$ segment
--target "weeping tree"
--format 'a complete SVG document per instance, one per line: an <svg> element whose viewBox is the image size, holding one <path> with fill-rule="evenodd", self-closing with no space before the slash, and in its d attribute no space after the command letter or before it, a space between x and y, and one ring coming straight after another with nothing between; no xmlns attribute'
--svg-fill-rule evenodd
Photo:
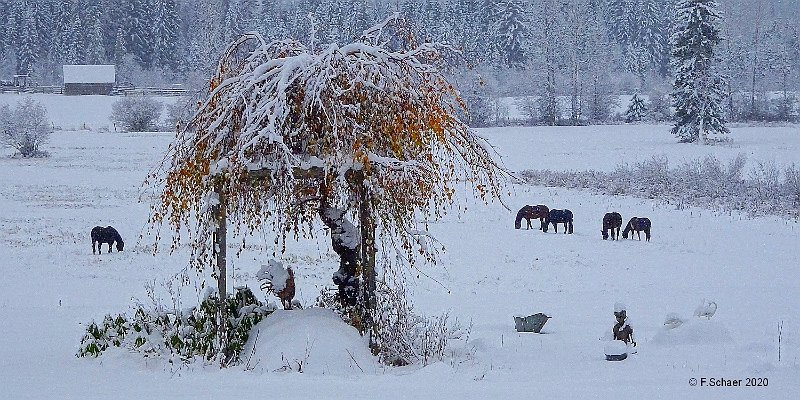
<svg viewBox="0 0 800 400"><path fill-rule="evenodd" d="M332 246L341 259L333 278L340 302L350 310L350 323L372 338L377 278L376 252L383 251L380 268L415 267L422 263L435 263L444 247L427 233L427 222L438 219L453 206L458 185L466 185L485 202L499 197L506 173L494 160L490 147L456 116L465 108L458 91L441 74L449 48L435 43L415 44L397 14L364 32L359 41L342 46L332 44L313 49L293 40L267 42L256 33L247 33L229 46L221 58L206 97L188 123L179 129L161 169L150 177L164 185L159 201L153 207L151 221L154 225L168 224L172 228L173 248L187 241L192 249L191 265L200 272L211 264L222 302L225 296L225 238L228 227L247 236L259 231L274 232L276 249L283 253L288 240L315 236L314 223L322 222L329 228Z"/></svg>

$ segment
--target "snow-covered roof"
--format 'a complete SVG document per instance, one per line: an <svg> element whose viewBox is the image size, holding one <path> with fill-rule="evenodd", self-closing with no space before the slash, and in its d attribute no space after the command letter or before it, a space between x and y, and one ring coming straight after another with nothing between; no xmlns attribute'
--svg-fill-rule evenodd
<svg viewBox="0 0 800 400"><path fill-rule="evenodd" d="M63 65L63 75L65 84L70 83L115 83L115 65Z"/></svg>

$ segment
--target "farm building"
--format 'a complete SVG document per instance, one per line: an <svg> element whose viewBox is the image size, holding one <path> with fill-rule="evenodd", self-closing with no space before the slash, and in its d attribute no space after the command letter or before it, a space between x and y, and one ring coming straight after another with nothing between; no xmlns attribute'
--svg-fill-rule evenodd
<svg viewBox="0 0 800 400"><path fill-rule="evenodd" d="M64 87L63 94L68 95L110 95L114 87L116 79L115 65L63 65L63 69Z"/></svg>

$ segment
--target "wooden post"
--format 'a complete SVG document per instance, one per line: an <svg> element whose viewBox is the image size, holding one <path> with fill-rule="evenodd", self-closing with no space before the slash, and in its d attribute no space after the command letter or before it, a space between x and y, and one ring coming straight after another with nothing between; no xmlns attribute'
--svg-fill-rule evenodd
<svg viewBox="0 0 800 400"><path fill-rule="evenodd" d="M228 344L227 319L228 319L226 307L227 291L227 283L226 256L227 244L226 237L227 233L226 220L226 197L222 181L218 178L214 189L218 199L218 203L212 207L213 217L216 225L214 235L214 246L215 264L214 273L217 279L218 299L217 325L220 350L223 357L221 361L221 366L225 366L229 356L226 351Z"/></svg>

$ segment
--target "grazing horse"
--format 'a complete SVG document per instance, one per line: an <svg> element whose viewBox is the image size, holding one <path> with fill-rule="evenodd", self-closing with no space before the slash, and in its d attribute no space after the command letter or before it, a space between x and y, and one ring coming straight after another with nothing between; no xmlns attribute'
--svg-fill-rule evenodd
<svg viewBox="0 0 800 400"><path fill-rule="evenodd" d="M644 231L646 236L646 241L650 242L649 241L651 236L650 232L651 228L651 221L647 218L642 218L633 217L629 221L626 227L623 232L623 238L627 239L629 231L631 234L631 240L632 238L632 231L636 232L640 241L641 239L641 231Z"/></svg>
<svg viewBox="0 0 800 400"><path fill-rule="evenodd" d="M612 240L618 240L622 223L622 217L619 213L615 212L611 212L604 215L602 222L602 234L603 240L607 240L609 236L608 230L612 231L611 232L611 236Z"/></svg>
<svg viewBox="0 0 800 400"><path fill-rule="evenodd" d="M544 226L544 222L547 217L549 212L549 208L544 205L530 206L532 205L526 205L519 210L516 217L515 222L515 229L521 229L521 221L523 218L527 220L527 229L532 229L531 220L539 218L540 222L540 226L539 230L543 230Z"/></svg>
<svg viewBox="0 0 800 400"><path fill-rule="evenodd" d="M109 226L104 228L96 225L91 231L92 249L95 255L95 244L97 244L97 252L98 254L102 253L101 248L103 243L107 243L109 247L108 253L112 252L112 244L116 242L117 251L123 251L124 243L119 233L113 227Z"/></svg>
<svg viewBox="0 0 800 400"><path fill-rule="evenodd" d="M548 227L551 223L554 228L557 234L557 227L559 223L563 223L565 227L565 233L573 234L573 214L570 210L566 209L562 210L554 209L550 210L547 218L543 226L543 231L546 232L548 231Z"/></svg>

